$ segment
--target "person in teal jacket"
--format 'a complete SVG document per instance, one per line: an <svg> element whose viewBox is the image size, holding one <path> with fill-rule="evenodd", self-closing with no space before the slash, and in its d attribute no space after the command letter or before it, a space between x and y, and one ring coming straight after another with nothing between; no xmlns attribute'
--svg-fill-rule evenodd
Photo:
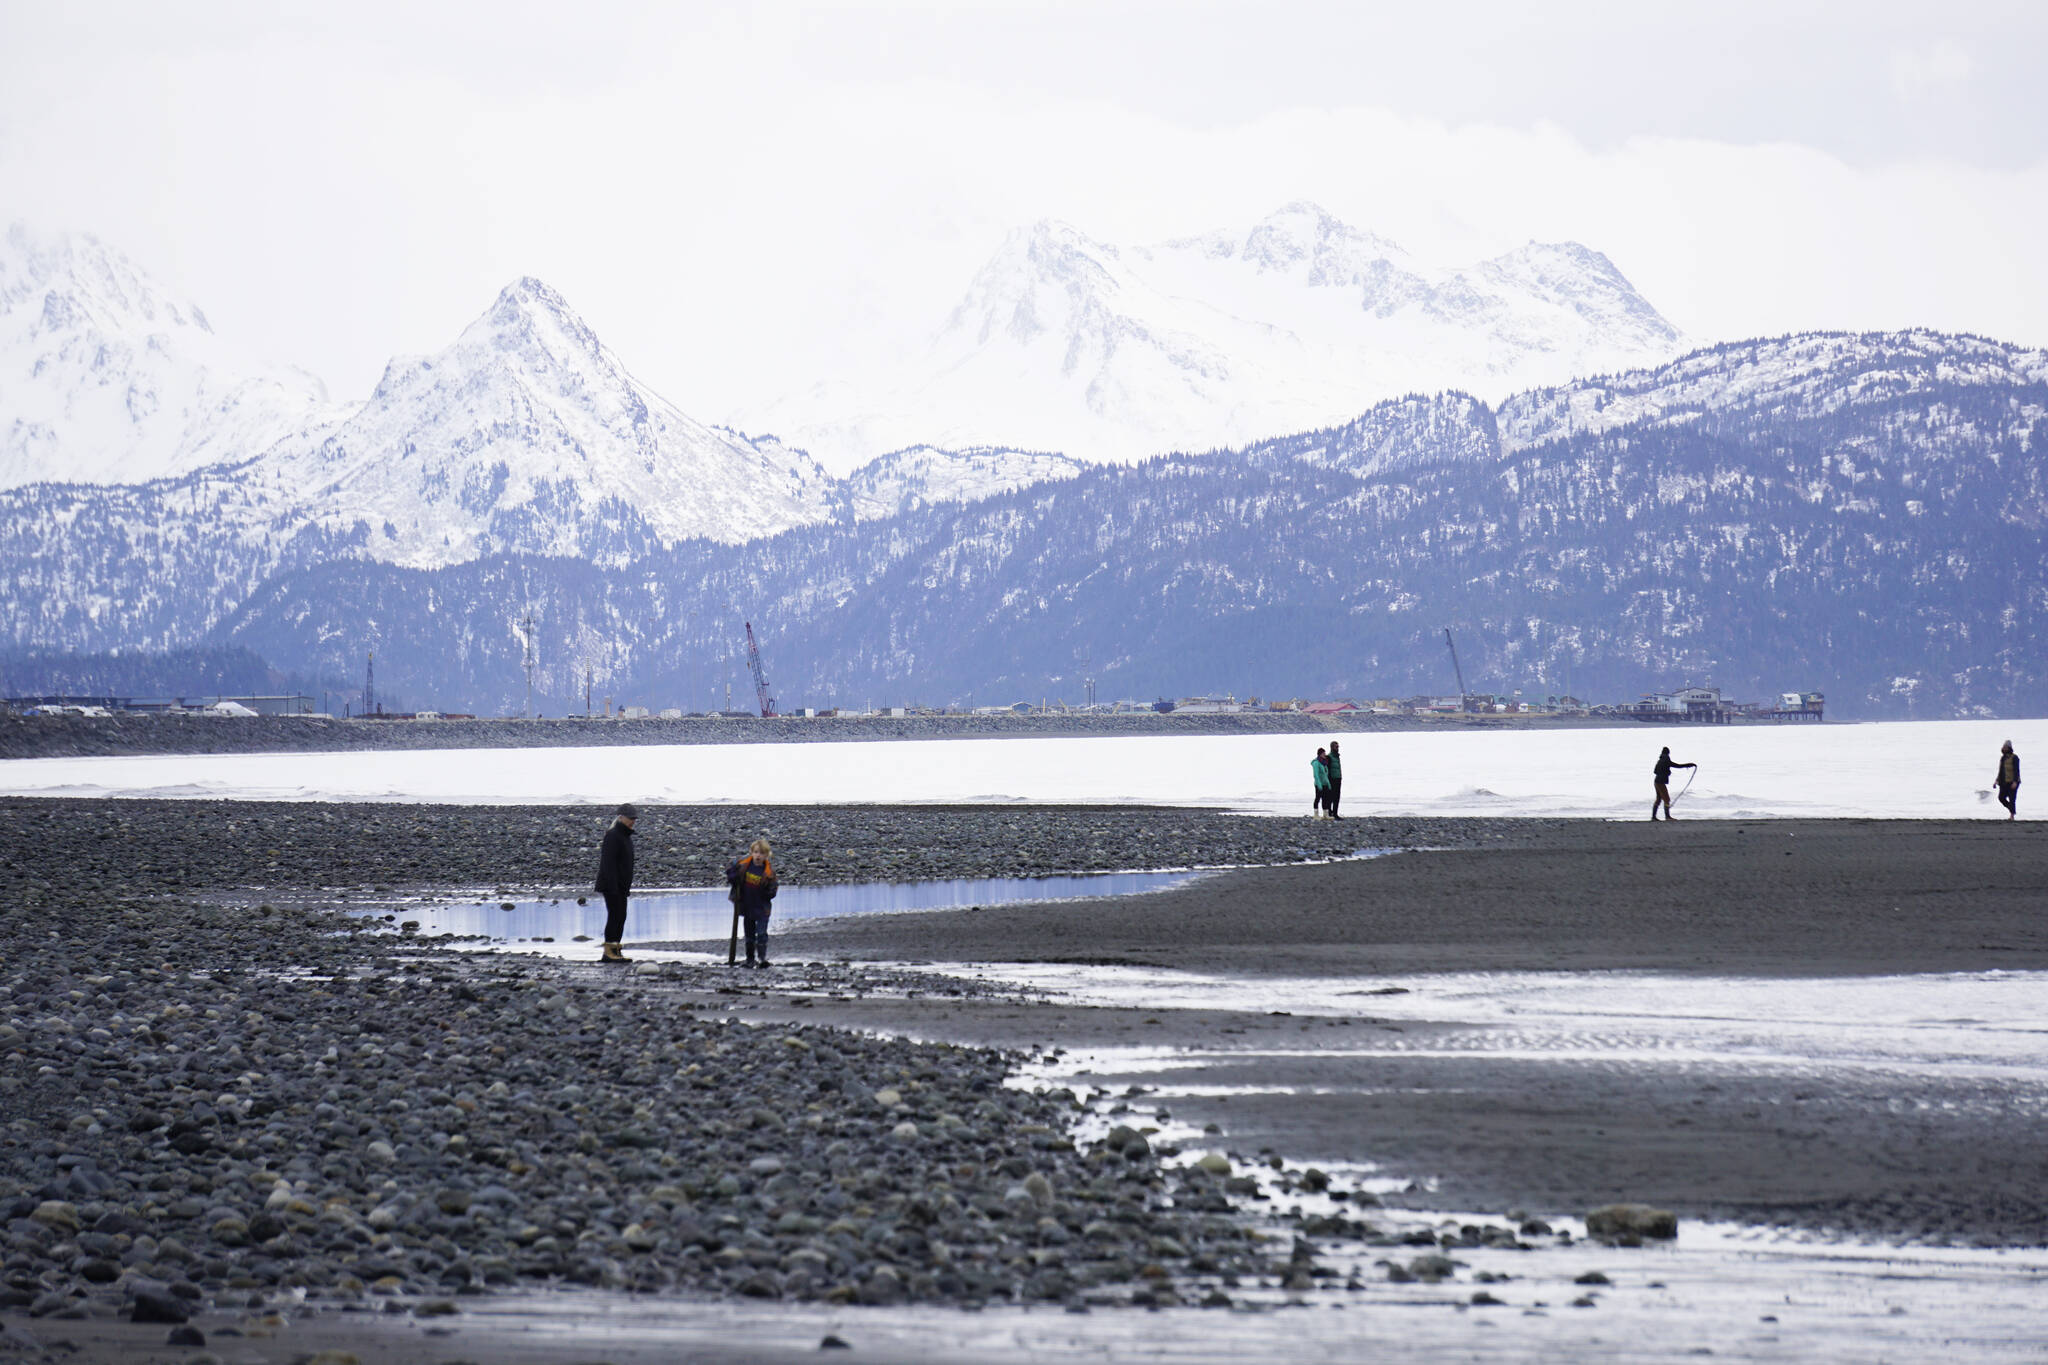
<svg viewBox="0 0 2048 1365"><path fill-rule="evenodd" d="M1312 811L1315 816L1322 816L1328 797L1329 777L1328 758L1326 750L1319 748L1311 765L1314 790Z"/></svg>

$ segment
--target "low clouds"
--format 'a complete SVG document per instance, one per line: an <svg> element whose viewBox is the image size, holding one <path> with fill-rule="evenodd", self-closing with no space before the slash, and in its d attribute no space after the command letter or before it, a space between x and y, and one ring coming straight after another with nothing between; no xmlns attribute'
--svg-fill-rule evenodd
<svg viewBox="0 0 2048 1365"><path fill-rule="evenodd" d="M1926 14L1846 5L1794 32L1781 7L1649 20L1634 7L1477 7L1458 25L1344 6L1277 9L1015 6L924 12L736 6L681 10L460 9L329 12L281 24L264 10L217 9L180 28L177 9L99 26L16 2L2 11L12 54L0 54L0 217L95 231L203 303L219 329L321 374L339 396L368 391L390 352L442 346L511 278L533 273L559 288L651 387L713 420L917 338L936 324L1010 226L1055 216L1109 240L1144 241L1246 223L1302 197L1439 261L1465 261L1534 240L1577 239L1606 252L1672 321L1700 340L1810 328L1927 325L2048 343L2048 267L2033 240L2048 215L2048 164L2028 142L2048 120L2037 81L2011 82L2011 55L2042 22L1998 45L1977 27L1928 37Z"/></svg>
<svg viewBox="0 0 2048 1365"><path fill-rule="evenodd" d="M1891 60L1891 73L1894 89L1902 96L1917 98L1948 93L1963 85L1971 77L1973 66L1970 54L1961 43L1947 38L1919 47L1904 46L1894 49Z"/></svg>

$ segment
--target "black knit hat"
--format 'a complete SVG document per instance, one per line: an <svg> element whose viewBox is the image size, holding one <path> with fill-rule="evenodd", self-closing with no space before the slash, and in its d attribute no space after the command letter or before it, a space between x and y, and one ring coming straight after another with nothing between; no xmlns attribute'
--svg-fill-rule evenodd
<svg viewBox="0 0 2048 1365"><path fill-rule="evenodd" d="M626 819L637 820L638 814L637 809L631 802L620 804L615 815Z"/></svg>

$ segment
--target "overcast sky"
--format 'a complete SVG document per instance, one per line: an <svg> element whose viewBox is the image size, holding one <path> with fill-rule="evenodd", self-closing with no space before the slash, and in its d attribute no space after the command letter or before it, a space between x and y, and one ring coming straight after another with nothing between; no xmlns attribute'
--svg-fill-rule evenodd
<svg viewBox="0 0 2048 1365"><path fill-rule="evenodd" d="M1721 3L724 5L472 4L53 4L0 0L0 218L93 232L205 307L219 332L320 374L338 397L367 393L390 355L442 347L513 277L532 273L559 288L646 383L706 420L825 376L851 358L933 329L1008 228L1050 216L1112 241L1147 241L1249 222L1302 197L1442 263L1467 261L1532 240L1575 239L1604 251L1675 324L1701 341L1806 328L1930 325L2048 344L2048 80L2048 3Z"/></svg>

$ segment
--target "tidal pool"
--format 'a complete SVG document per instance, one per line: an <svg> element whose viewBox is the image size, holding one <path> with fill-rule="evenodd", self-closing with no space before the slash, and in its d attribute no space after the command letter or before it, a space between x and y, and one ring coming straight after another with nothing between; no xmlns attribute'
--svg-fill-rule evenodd
<svg viewBox="0 0 2048 1365"><path fill-rule="evenodd" d="M774 919L781 922L866 913L934 910L1087 897L1117 896L1162 890L1182 885L1202 873L1184 870L1165 872L1129 872L1026 878L996 878L782 887L774 903ZM600 938L606 916L602 898L592 893L582 905L573 894L559 899L425 903L375 907L364 912L419 923L419 934L473 936L500 942L550 940L569 943L579 934ZM733 913L724 888L657 890L633 895L624 940L625 944L716 939L729 935Z"/></svg>

